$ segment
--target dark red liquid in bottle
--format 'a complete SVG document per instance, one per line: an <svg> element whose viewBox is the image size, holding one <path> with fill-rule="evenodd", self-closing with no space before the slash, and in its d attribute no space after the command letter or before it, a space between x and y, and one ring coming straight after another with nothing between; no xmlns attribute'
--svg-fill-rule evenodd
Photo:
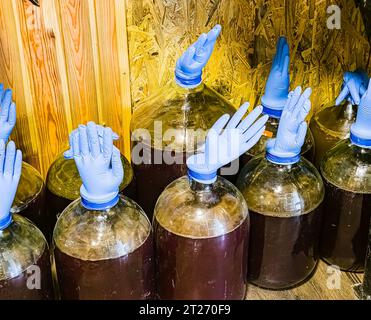
<svg viewBox="0 0 371 320"><path fill-rule="evenodd" d="M322 211L320 207L309 213L298 216L290 217L276 217L264 215L250 210L251 228L250 235L251 233L249 253L248 278L252 283L260 287L271 289L285 289L298 285L308 278L313 272L319 259L319 241Z"/></svg>
<svg viewBox="0 0 371 320"><path fill-rule="evenodd" d="M14 278L5 280L0 280L0 300L46 300L53 299L53 290L51 272L49 251L46 249L43 254L35 264L23 272L18 276ZM38 281L40 278L40 283Z"/></svg>
<svg viewBox="0 0 371 320"><path fill-rule="evenodd" d="M67 255L56 248L54 253L55 255L59 285L62 299L71 300L127 300L152 299L154 292L154 275L153 242L151 234L146 241L138 248L134 251L127 255L119 258L95 261L86 261Z"/></svg>
<svg viewBox="0 0 371 320"><path fill-rule="evenodd" d="M370 217L371 219L371 194L354 193L339 188L324 179L326 191L324 206L324 212L320 250L322 258L328 263L337 266L346 271L360 272L364 270L364 266L366 254Z"/></svg>
<svg viewBox="0 0 371 320"><path fill-rule="evenodd" d="M240 226L231 232L219 237L204 239L193 239L180 236L166 230L156 222L154 226L156 237L156 267L158 298L166 300L232 300L243 299L245 295L246 285L248 239L249 227L249 221L247 218Z"/></svg>
<svg viewBox="0 0 371 320"><path fill-rule="evenodd" d="M164 151L149 147L141 143L141 148L143 148L143 153L147 153L151 156L150 160L152 164L137 164L132 160L132 164L137 183L137 193L136 198L138 203L145 212L151 222L152 221L153 213L157 200L164 189L174 180L187 174L187 168L186 164L187 152L178 153L169 151ZM162 159L175 159L173 164L168 164Z"/></svg>

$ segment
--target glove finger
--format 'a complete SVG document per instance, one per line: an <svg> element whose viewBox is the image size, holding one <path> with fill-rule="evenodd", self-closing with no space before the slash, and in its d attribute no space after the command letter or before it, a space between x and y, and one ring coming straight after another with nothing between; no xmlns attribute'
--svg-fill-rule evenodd
<svg viewBox="0 0 371 320"><path fill-rule="evenodd" d="M89 122L87 126L87 133L88 141L91 153L94 158L97 158L101 152L100 143L98 133L96 126L97 125L93 122Z"/></svg>
<svg viewBox="0 0 371 320"><path fill-rule="evenodd" d="M9 125L13 127L16 123L16 106L14 102L13 102L10 107L8 121Z"/></svg>
<svg viewBox="0 0 371 320"><path fill-rule="evenodd" d="M19 150L17 150L16 155L15 161L14 168L13 182L17 184L15 185L18 185L21 175L22 169L22 152Z"/></svg>
<svg viewBox="0 0 371 320"><path fill-rule="evenodd" d="M101 138L103 138L104 133L104 129L105 127L101 125L97 125L98 135ZM119 139L119 135L116 133L112 131L112 136L113 140L117 140Z"/></svg>
<svg viewBox="0 0 371 320"><path fill-rule="evenodd" d="M243 143L249 140L258 132L259 132L262 127L265 126L266 123L269 117L266 115L265 115L255 122L241 137L241 143Z"/></svg>
<svg viewBox="0 0 371 320"><path fill-rule="evenodd" d="M221 116L214 124L210 130L211 131L208 133L208 137L210 132L212 132L214 134L220 135L224 128L227 124L230 118L230 115L226 114L222 116Z"/></svg>
<svg viewBox="0 0 371 320"><path fill-rule="evenodd" d="M217 38L218 38L220 34L222 29L221 25L217 24L207 33L207 44L209 44L211 42L215 42Z"/></svg>
<svg viewBox="0 0 371 320"><path fill-rule="evenodd" d="M249 140L241 145L240 155L244 154L245 153L249 150L254 146L256 145L256 144L260 139L264 132L266 128L265 126L264 126Z"/></svg>
<svg viewBox="0 0 371 320"><path fill-rule="evenodd" d="M285 108L284 107L284 112L293 112L294 109L300 98L302 90L300 86L298 86L293 92L290 97Z"/></svg>
<svg viewBox="0 0 371 320"><path fill-rule="evenodd" d="M289 73L290 57L291 56L287 55L284 57L284 61L282 65L281 74L284 74Z"/></svg>
<svg viewBox="0 0 371 320"><path fill-rule="evenodd" d="M351 96L356 105L359 105L361 98L355 82L352 80L350 80L347 84L348 89Z"/></svg>
<svg viewBox="0 0 371 320"><path fill-rule="evenodd" d="M4 170L5 151L5 144L3 140L1 138L0 140L0 174L3 174Z"/></svg>
<svg viewBox="0 0 371 320"><path fill-rule="evenodd" d="M304 121L305 121L305 120L309 113L311 108L311 101L309 100L307 100L304 105L303 108L301 108L299 115L299 120Z"/></svg>
<svg viewBox="0 0 371 320"><path fill-rule="evenodd" d="M297 146L302 146L304 144L306 136L307 128L308 126L306 122L302 122L299 127L298 132L296 138L296 142Z"/></svg>
<svg viewBox="0 0 371 320"><path fill-rule="evenodd" d="M204 33L200 35L200 36L197 40L197 41L191 46L195 48L195 52L196 54L201 53L202 50L207 40L207 34Z"/></svg>
<svg viewBox="0 0 371 320"><path fill-rule="evenodd" d="M347 83L353 76L352 77L353 73L352 72L348 72L348 71L344 73L343 78L344 83Z"/></svg>
<svg viewBox="0 0 371 320"><path fill-rule="evenodd" d="M72 134L72 141L73 153L74 157L80 157L81 155L80 151L79 134L78 130L75 130Z"/></svg>
<svg viewBox="0 0 371 320"><path fill-rule="evenodd" d="M106 160L111 160L113 147L113 141L112 132L111 128L106 128L104 129L103 142L103 155Z"/></svg>
<svg viewBox="0 0 371 320"><path fill-rule="evenodd" d="M273 59L273 66L279 65L279 62L281 58L282 48L284 43L283 41L283 37L280 37L277 43L276 47L276 51L275 55Z"/></svg>
<svg viewBox="0 0 371 320"><path fill-rule="evenodd" d="M235 113L229 121L226 127L227 130L234 129L239 125L242 119L248 110L249 106L249 103L244 103Z"/></svg>
<svg viewBox="0 0 371 320"><path fill-rule="evenodd" d="M12 91L9 89L7 89L4 94L3 101L2 99L1 105L2 109L1 110L0 121L3 122L8 122L10 103L11 105L12 99Z"/></svg>
<svg viewBox="0 0 371 320"><path fill-rule="evenodd" d="M338 106L348 97L349 93L349 89L347 85L345 85L342 89L339 95L336 100L335 105Z"/></svg>
<svg viewBox="0 0 371 320"><path fill-rule="evenodd" d="M361 98L365 93L366 91L366 87L362 85L360 87L360 94Z"/></svg>
<svg viewBox="0 0 371 320"><path fill-rule="evenodd" d="M4 170L4 174L13 175L14 169L14 165L16 150L15 143L12 141L10 141L7 146L6 151L5 161Z"/></svg>
<svg viewBox="0 0 371 320"><path fill-rule="evenodd" d="M78 129L79 135L79 145L80 153L84 156L88 156L90 152L89 150L88 135L86 126L82 125L80 125Z"/></svg>
<svg viewBox="0 0 371 320"><path fill-rule="evenodd" d="M289 48L287 43L285 42L284 41L282 48L281 54L279 58L281 59L279 59L279 63L280 71L284 70L283 69L283 68L285 61L286 57L290 56L289 55Z"/></svg>
<svg viewBox="0 0 371 320"><path fill-rule="evenodd" d="M296 117L301 114L301 110L302 110L306 103L309 99L312 93L312 89L311 88L307 88L302 94L299 99L299 100L296 105L293 111L293 116Z"/></svg>
<svg viewBox="0 0 371 320"><path fill-rule="evenodd" d="M259 107L254 108L254 110L248 114L248 116L242 121L238 127L239 130L243 133L255 122L262 113L263 109L263 107L261 106L257 106Z"/></svg>
<svg viewBox="0 0 371 320"><path fill-rule="evenodd" d="M121 183L124 175L123 166L122 164L120 151L115 147L112 152L112 171L115 177L119 178L121 179L120 183Z"/></svg>
<svg viewBox="0 0 371 320"><path fill-rule="evenodd" d="M187 66L191 65L194 59L195 54L196 50L196 48L192 46L188 48L184 54L182 63L180 64L183 66Z"/></svg>
<svg viewBox="0 0 371 320"><path fill-rule="evenodd" d="M0 105L2 101L3 100L4 92L4 84L0 83Z"/></svg>

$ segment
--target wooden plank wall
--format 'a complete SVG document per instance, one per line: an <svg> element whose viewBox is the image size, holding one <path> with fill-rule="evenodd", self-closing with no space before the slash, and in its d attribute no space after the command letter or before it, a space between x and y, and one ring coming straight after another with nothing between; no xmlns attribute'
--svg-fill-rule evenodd
<svg viewBox="0 0 371 320"><path fill-rule="evenodd" d="M182 51L202 32L206 31L219 22L224 28L212 58L205 71L206 82L228 98L236 106L247 100L254 106L258 104L270 67L276 41L279 35L287 34L292 50L292 86L299 84L310 85L314 88L313 102L314 110L333 100L341 84L343 70L368 67L370 46L364 35L364 28L359 11L352 1L344 0L137 0L40 0L40 8L25 0L0 1L0 82L13 89L18 111L18 119L16 129L12 137L24 152L26 160L46 174L48 167L57 154L66 148L68 133L79 124L91 120L111 126L120 136L119 147L128 157L129 151L129 130L131 107L162 88L164 84L172 80L175 61ZM335 2L342 7L342 30L328 30L326 26L327 15L326 8Z"/></svg>
<svg viewBox="0 0 371 320"><path fill-rule="evenodd" d="M68 146L68 133L79 124L92 120L111 127L121 136L117 146L128 156L130 145L129 125L131 112L130 87L125 6L125 0L40 0L40 8L25 0L9 0L0 2L0 82L13 89L18 113L16 129L12 137L25 154L25 159L41 171L45 175L50 164L56 156Z"/></svg>

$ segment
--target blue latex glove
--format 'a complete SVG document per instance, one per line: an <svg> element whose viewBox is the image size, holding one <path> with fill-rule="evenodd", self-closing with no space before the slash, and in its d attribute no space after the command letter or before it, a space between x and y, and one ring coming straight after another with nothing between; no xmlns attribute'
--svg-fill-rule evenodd
<svg viewBox="0 0 371 320"><path fill-rule="evenodd" d="M276 138L274 139L270 139L267 143L267 158L275 163L282 164L291 164L297 162L300 158L301 149L305 141L307 129L307 124L305 120L311 108L311 103L309 99L312 91L310 88L306 89L302 95L302 87L297 87L294 91L289 93L289 98L281 116Z"/></svg>
<svg viewBox="0 0 371 320"><path fill-rule="evenodd" d="M336 106L340 105L346 98L354 105L359 105L361 98L364 94L368 85L369 80L367 74L362 71L357 71L353 72L344 72L344 81L341 92L336 100Z"/></svg>
<svg viewBox="0 0 371 320"><path fill-rule="evenodd" d="M260 139L265 129L265 124L268 120L268 116L264 116L258 119L263 110L262 106L255 108L244 120L243 118L249 108L249 103L244 103L230 120L230 115L224 115L218 119L208 133L203 150L203 152L190 156L187 160L187 164L189 171L189 176L198 181L206 184L213 183L216 179L218 169L232 162L253 147Z"/></svg>
<svg viewBox="0 0 371 320"><path fill-rule="evenodd" d="M289 47L287 41L285 37L280 37L277 45L277 49L266 85L264 94L261 100L264 107L269 109L282 111L287 101L289 92L290 80L289 70L290 58Z"/></svg>
<svg viewBox="0 0 371 320"><path fill-rule="evenodd" d="M367 90L362 97L358 109L356 122L351 126L351 141L355 144L367 148L371 148L371 81L369 81L368 89Z"/></svg>
<svg viewBox="0 0 371 320"><path fill-rule="evenodd" d="M195 43L190 46L178 60L176 64L175 77L177 84L183 87L189 88L198 86L202 81L202 71L205 66L209 60L213 51L216 41L221 31L221 25L216 25L213 29L206 34L202 34Z"/></svg>
<svg viewBox="0 0 371 320"><path fill-rule="evenodd" d="M100 143L103 143L103 139L104 127L100 125L96 125L98 133L98 135L100 139ZM68 160L69 159L73 159L74 155L73 154L73 150L71 146L70 149L64 152L64 158ZM117 134L113 132L112 135L113 140L118 140L119 138L118 134ZM77 131L78 129L74 130ZM73 134L74 132L70 133Z"/></svg>
<svg viewBox="0 0 371 320"><path fill-rule="evenodd" d="M21 174L22 166L22 155L21 151L16 149L14 142L10 141L5 149L4 141L0 140L0 193L1 197L0 202L0 230L4 229L10 224L12 220L12 216L10 212L16 193L18 186Z"/></svg>
<svg viewBox="0 0 371 320"><path fill-rule="evenodd" d="M4 90L3 84L0 84L0 108L1 106L0 115L0 140L3 140L5 144L7 142L12 131L16 123L16 108L14 103L12 100L12 92L10 89Z"/></svg>
<svg viewBox="0 0 371 320"><path fill-rule="evenodd" d="M124 173L119 150L113 146L112 130L109 128L103 128L103 141L99 138L97 125L93 122L89 122L87 126L82 125L70 135L70 144L73 150L74 159L76 163L83 184L80 190L83 206L90 210L103 210L113 207L118 201L119 186L123 179Z"/></svg>

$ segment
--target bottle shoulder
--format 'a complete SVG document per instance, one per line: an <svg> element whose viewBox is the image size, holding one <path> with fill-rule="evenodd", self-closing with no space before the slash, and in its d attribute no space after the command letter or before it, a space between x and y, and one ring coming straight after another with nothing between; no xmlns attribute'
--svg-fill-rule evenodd
<svg viewBox="0 0 371 320"><path fill-rule="evenodd" d="M216 182L203 190L192 190L189 178L185 176L176 180L167 187L158 199L154 212L154 223L177 235L190 238L211 238L221 236L231 232L240 226L248 217L248 211L246 203L242 195L236 187L228 181L221 177L218 177Z"/></svg>
<svg viewBox="0 0 371 320"><path fill-rule="evenodd" d="M40 173L33 167L23 161L22 166L22 172L17 191L12 208L12 212L17 213L27 208L29 204L35 200L43 191L44 187L44 181Z"/></svg>
<svg viewBox="0 0 371 320"><path fill-rule="evenodd" d="M351 143L350 139L346 139L341 141L330 150L326 154L321 164L321 173L325 180L338 187L345 190L357 193L371 193L371 149L361 148Z"/></svg>
<svg viewBox="0 0 371 320"><path fill-rule="evenodd" d="M62 152L55 160L51 165L48 171L46 182L47 189L51 192L57 196L73 201L79 198L80 194L80 189L82 182L77 168L74 159L65 159ZM124 178L120 186L120 191L126 188L125 187L129 185L133 178L134 173L130 163L122 154L121 158L124 170Z"/></svg>
<svg viewBox="0 0 371 320"><path fill-rule="evenodd" d="M310 162L303 158L296 164L289 166L279 166L271 163L262 156L253 159L243 168L238 178L237 185L245 198L249 209L266 215L286 217L305 214L311 212L322 204L324 197L324 187L322 179L315 167Z"/></svg>
<svg viewBox="0 0 371 320"><path fill-rule="evenodd" d="M350 128L356 119L357 111L357 107L350 104L347 101L339 106L335 106L331 105L324 108L316 113L313 117L310 126L314 131L314 127L317 127L326 134L332 136L344 139L349 135Z"/></svg>
<svg viewBox="0 0 371 320"><path fill-rule="evenodd" d="M48 248L47 242L41 231L29 220L19 215L15 214L13 216L13 222L4 230L0 231L0 280L12 279L20 275L28 268L36 263Z"/></svg>
<svg viewBox="0 0 371 320"><path fill-rule="evenodd" d="M53 234L54 243L57 248L64 253L76 258L84 260L94 261L118 258L126 255L134 251L142 245L152 233L151 225L143 210L132 200L122 195L117 205L109 210L99 211L90 211L83 207L80 199L75 200L63 211L56 224Z"/></svg>
<svg viewBox="0 0 371 320"><path fill-rule="evenodd" d="M135 140L139 140L144 130L150 134L150 144L165 147L171 144L174 149L187 150L195 148L187 144L196 141L204 141L208 129L224 114L233 114L236 110L232 104L219 94L212 89L203 84L200 89L185 90L176 85L169 85L163 88L159 94L149 97L135 108L131 123L131 130ZM161 125L158 129L162 133L161 140L154 133L154 125L155 121ZM175 136L175 139L167 139L166 133ZM191 131L195 131L193 137Z"/></svg>

